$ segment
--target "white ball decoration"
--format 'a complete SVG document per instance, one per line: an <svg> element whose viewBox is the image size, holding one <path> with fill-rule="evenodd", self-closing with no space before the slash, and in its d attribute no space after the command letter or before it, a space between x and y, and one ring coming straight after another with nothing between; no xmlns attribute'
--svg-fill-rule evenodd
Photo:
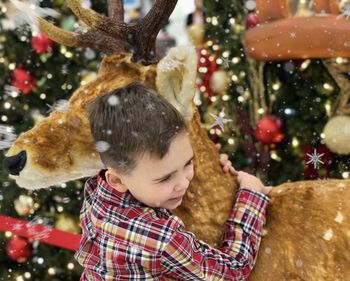
<svg viewBox="0 0 350 281"><path fill-rule="evenodd" d="M329 149L333 152L339 154L343 154L345 155L350 154L350 116L337 116L330 119L324 128L325 142Z"/></svg>

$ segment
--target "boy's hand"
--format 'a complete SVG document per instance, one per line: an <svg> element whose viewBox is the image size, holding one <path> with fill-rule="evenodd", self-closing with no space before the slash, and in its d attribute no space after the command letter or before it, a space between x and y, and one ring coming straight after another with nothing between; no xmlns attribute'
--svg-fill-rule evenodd
<svg viewBox="0 0 350 281"><path fill-rule="evenodd" d="M228 155L223 153L224 154L220 154L220 164L222 165L223 169L223 170L225 173L229 171L230 170L231 172L231 168L233 169L231 161L227 159L229 158ZM221 145L222 144L219 143L215 144L215 146L218 150L219 151L221 147Z"/></svg>
<svg viewBox="0 0 350 281"><path fill-rule="evenodd" d="M271 191L272 187L270 186L264 186L262 182L256 177L248 173L241 171L236 171L232 165L231 161L228 160L228 155L226 154L220 154L220 163L223 167L223 171L225 172L230 171L231 174L236 176L240 186L245 188L254 190L267 195ZM218 143L214 145L219 151L222 145Z"/></svg>

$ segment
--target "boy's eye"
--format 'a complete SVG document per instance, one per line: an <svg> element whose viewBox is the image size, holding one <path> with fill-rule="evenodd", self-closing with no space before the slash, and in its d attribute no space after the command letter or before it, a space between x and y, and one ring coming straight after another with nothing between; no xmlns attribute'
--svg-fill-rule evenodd
<svg viewBox="0 0 350 281"><path fill-rule="evenodd" d="M161 182L166 182L167 181L172 177L170 176L166 178L160 181Z"/></svg>
<svg viewBox="0 0 350 281"><path fill-rule="evenodd" d="M160 183L162 183L167 181L172 177L170 176L160 181ZM186 164L186 166L189 166L193 164L193 158L191 161Z"/></svg>

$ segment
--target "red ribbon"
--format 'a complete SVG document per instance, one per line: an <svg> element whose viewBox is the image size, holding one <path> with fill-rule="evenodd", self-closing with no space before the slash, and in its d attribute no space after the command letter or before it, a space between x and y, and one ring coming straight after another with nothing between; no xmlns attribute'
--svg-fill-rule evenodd
<svg viewBox="0 0 350 281"><path fill-rule="evenodd" d="M81 234L75 234L65 231L63 231L39 224L18 219L6 216L0 215L0 231L9 231L16 235L28 238L29 239L35 240L62 248L63 248L75 251L78 249L79 243L81 238Z"/></svg>

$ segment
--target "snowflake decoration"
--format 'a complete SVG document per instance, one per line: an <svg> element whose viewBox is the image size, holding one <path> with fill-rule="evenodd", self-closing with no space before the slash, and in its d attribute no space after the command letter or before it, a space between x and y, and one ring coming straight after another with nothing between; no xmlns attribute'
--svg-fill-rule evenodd
<svg viewBox="0 0 350 281"><path fill-rule="evenodd" d="M230 66L231 60L227 57L221 57L222 60L224 65L228 68Z"/></svg>
<svg viewBox="0 0 350 281"><path fill-rule="evenodd" d="M321 158L324 154L325 153L319 154L317 152L315 148L313 154L307 153L307 156L311 157L310 158L308 162L307 163L307 164L311 164L311 162L314 166L314 169L316 169L318 163L324 164L324 163L321 159Z"/></svg>
<svg viewBox="0 0 350 281"><path fill-rule="evenodd" d="M227 119L223 117L214 115L214 114L211 113L209 114L215 118L215 122L211 127L211 128L217 125L219 125L223 133L224 129L224 125L228 123L228 122L232 122L234 120L230 119ZM219 115L224 113L224 108L220 113Z"/></svg>
<svg viewBox="0 0 350 281"><path fill-rule="evenodd" d="M350 16L350 5L347 5L346 8L347 9L338 16L337 17L336 19L339 19L343 17L346 17L346 20L348 20Z"/></svg>
<svg viewBox="0 0 350 281"><path fill-rule="evenodd" d="M38 17L45 17L49 16L57 18L61 15L59 13L53 9L49 8L43 8L39 7L39 0L32 0L28 2L21 2L17 0L10 0L12 3L20 12L16 14L15 18L9 20L13 20L17 26L20 26L26 23L30 25L33 30L34 31L38 32L39 30Z"/></svg>
<svg viewBox="0 0 350 281"><path fill-rule="evenodd" d="M17 138L17 135L13 133L14 129L15 128L3 125L0 125L0 150L6 149L10 147L11 147L12 142Z"/></svg>

